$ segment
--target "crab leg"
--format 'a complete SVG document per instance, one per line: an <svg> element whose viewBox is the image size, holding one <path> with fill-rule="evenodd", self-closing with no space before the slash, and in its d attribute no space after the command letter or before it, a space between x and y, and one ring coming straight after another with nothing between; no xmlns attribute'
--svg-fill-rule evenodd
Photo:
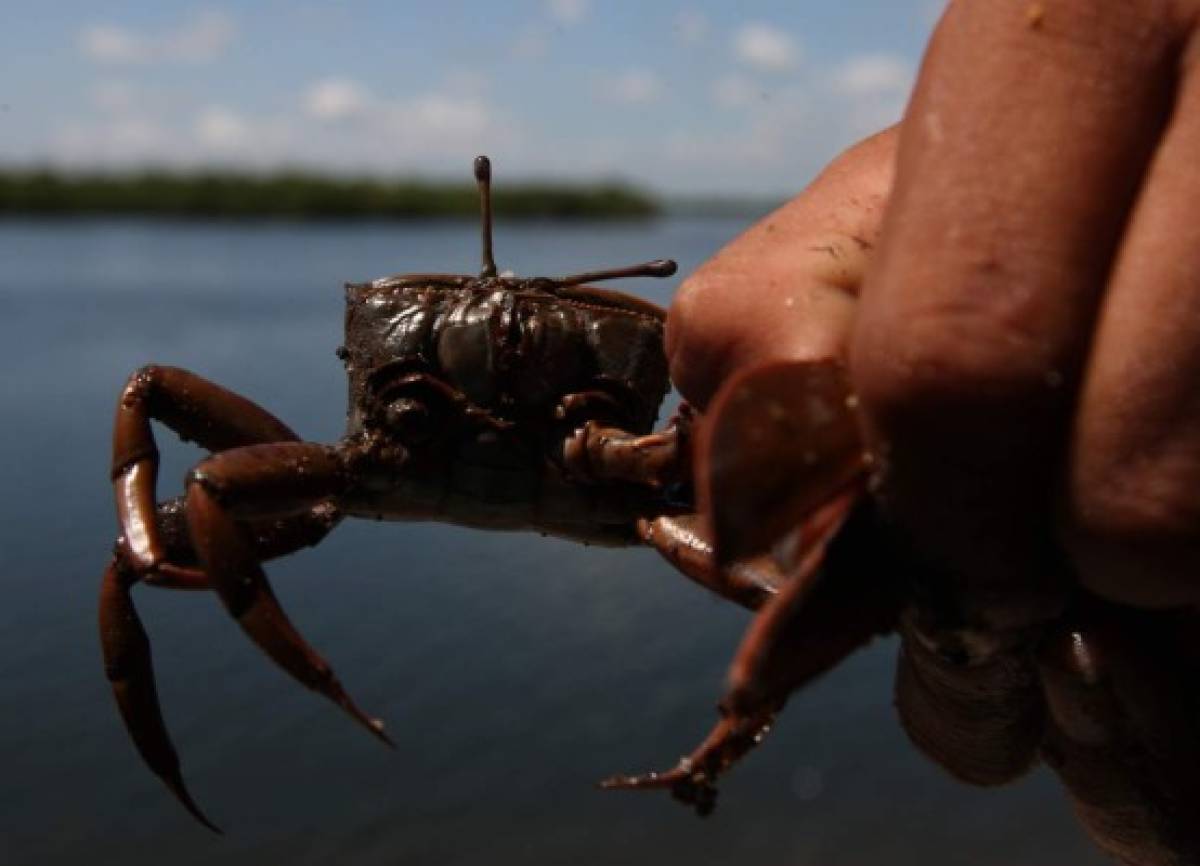
<svg viewBox="0 0 1200 866"><path fill-rule="evenodd" d="M760 742L790 694L808 684L872 638L895 627L898 604L871 551L872 510L854 509L870 459L860 444L856 406L839 363L831 361L774 363L749 370L731 379L714 400L698 437L697 486L706 519L692 522L706 531L691 539L674 524L657 521L678 538L678 550L661 542L655 545L688 575L738 601L745 597L731 577L742 563L759 561L768 550L788 578L757 614L740 646L731 669L729 690L720 705L722 718L703 743L670 772L610 778L602 787L630 789L666 788L705 815L715 805L715 779ZM855 523L868 527L864 532L850 531ZM849 521L852 511L862 519Z"/></svg>
<svg viewBox="0 0 1200 866"><path fill-rule="evenodd" d="M186 520L186 497L180 496L157 504L155 520L158 534L164 549L165 558L155 570L141 577L141 582L152 587L182 590L213 590L212 584L201 568L191 541ZM319 543L341 521L341 514L332 503L322 502L305 513L282 519L249 521L248 525L253 536L256 554L260 562L280 557ZM132 571L126 552L125 538L119 536L114 551L125 570Z"/></svg>
<svg viewBox="0 0 1200 866"><path fill-rule="evenodd" d="M852 496L843 496L813 514L799 530L788 580L762 607L747 632L732 664L729 690L719 706L721 718L703 742L671 770L634 776L617 775L600 783L606 789L670 789L676 798L695 807L699 815L707 814L715 806L716 779L761 742L790 694L808 684L876 635L894 628L894 602L889 598L873 600L870 593L878 593L874 573L835 566L830 580L820 572L829 545L842 527L853 504ZM724 572L713 565L709 573Z"/></svg>
<svg viewBox="0 0 1200 866"><path fill-rule="evenodd" d="M758 610L777 593L787 580L768 555L719 567L715 561L712 543L703 518L699 514L662 515L652 519L640 519L637 524L637 533L643 542L653 548L679 572L712 592L750 610Z"/></svg>
<svg viewBox="0 0 1200 866"><path fill-rule="evenodd" d="M202 813L186 789L177 756L164 723L157 694L148 638L132 601L131 588L140 579L127 560L124 546L119 540L116 554L104 573L100 592L99 623L105 669L126 728L147 765L159 776L193 816L212 831L221 832ZM156 510L156 525L169 560L145 580L148 584L176 589L211 589L206 574L193 566L196 558L188 536L182 497L160 504ZM261 559L273 558L319 542L341 518L333 508L323 503L309 512L288 519L254 524L252 528L256 555Z"/></svg>
<svg viewBox="0 0 1200 866"><path fill-rule="evenodd" d="M343 491L347 485L343 465L334 448L310 443L278 443L243 447L217 454L204 461L189 474L186 512L191 538L204 570L227 608L255 643L280 666L307 687L326 696L388 745L394 745L384 732L382 722L368 716L353 703L328 664L306 642L287 617L275 597L261 567L250 529L239 521L291 516Z"/></svg>
<svg viewBox="0 0 1200 866"><path fill-rule="evenodd" d="M683 403L664 430L640 436L590 421L574 430L565 440L562 452L564 466L570 475L593 482L623 482L658 487L681 486L680 507L690 506L691 494L685 486L691 474L691 443L694 414L689 405ZM638 519L636 528L638 536L684 575L717 594L755 611L777 591L784 578L766 555L718 567L707 522L699 514L685 513ZM587 392L566 396L561 405L567 413L575 402L587 402L590 407L600 400L612 400L601 392Z"/></svg>
<svg viewBox="0 0 1200 866"><path fill-rule="evenodd" d="M151 770L160 777L193 817L213 832L222 832L201 811L190 795L183 781L179 760L168 734L162 717L151 659L149 640L133 605L129 589L138 577L119 557L114 557L105 571L100 588L99 625L106 673L126 727L138 751Z"/></svg>
<svg viewBox="0 0 1200 866"><path fill-rule="evenodd" d="M619 428L602 426L594 421L589 421L568 435L563 444L562 455L564 466L571 476L595 482L624 482L661 487L688 482L691 475L691 431L693 420L692 410L685 403L662 431L637 436ZM570 397L563 403L568 406Z"/></svg>
<svg viewBox="0 0 1200 866"><path fill-rule="evenodd" d="M155 519L155 488L159 457L150 426L150 419L161 421L186 441L194 441L211 452L254 443L296 441L298 437L285 424L253 402L188 371L171 367L145 366L132 375L123 389L117 407L114 427L112 473L118 517L130 566L140 574L152 572L166 557Z"/></svg>

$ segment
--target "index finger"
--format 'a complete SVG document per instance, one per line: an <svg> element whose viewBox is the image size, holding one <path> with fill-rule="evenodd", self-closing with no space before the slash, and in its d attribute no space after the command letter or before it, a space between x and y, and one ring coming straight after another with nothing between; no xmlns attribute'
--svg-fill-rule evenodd
<svg viewBox="0 0 1200 866"><path fill-rule="evenodd" d="M1054 609L1058 569L1052 532L1052 484L1098 301L1140 181L1170 109L1173 67L1184 23L1173 18L1174 3L1115 4L1089 0L1044 0L1026 3L951 2L930 46L901 134L896 179L879 250L863 290L851 355L853 376L874 427L886 467L883 500L928 558L956 583L965 603L979 602L968 618L991 627L1018 625Z"/></svg>
<svg viewBox="0 0 1200 866"><path fill-rule="evenodd" d="M896 136L892 127L853 146L836 159L800 195L744 232L688 278L675 296L667 322L667 345L672 381L688 401L702 410L723 383L739 369L768 362L844 358L858 291L879 234L883 210L891 185Z"/></svg>

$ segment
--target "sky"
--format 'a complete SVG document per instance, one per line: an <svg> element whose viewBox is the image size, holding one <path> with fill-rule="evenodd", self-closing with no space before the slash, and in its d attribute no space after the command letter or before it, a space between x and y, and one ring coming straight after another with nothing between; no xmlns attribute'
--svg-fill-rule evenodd
<svg viewBox="0 0 1200 866"><path fill-rule="evenodd" d="M799 188L844 146L900 118L925 42L942 6L940 0L846 0L840 3L787 0L475 0L358 2L264 0L216 5L176 2L10 2L0 36L0 166L231 168L265 171L287 167L338 173L466 179L475 153L492 155L498 183L510 179L625 180L668 194L782 196Z"/></svg>

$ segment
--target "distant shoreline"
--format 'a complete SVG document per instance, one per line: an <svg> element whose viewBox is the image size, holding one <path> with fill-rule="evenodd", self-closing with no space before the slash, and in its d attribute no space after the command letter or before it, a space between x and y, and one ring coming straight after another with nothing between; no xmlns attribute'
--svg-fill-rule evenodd
<svg viewBox="0 0 1200 866"><path fill-rule="evenodd" d="M424 180L385 180L374 178L346 178L299 172L265 174L207 171L184 173L145 171L121 173L71 172L42 169L0 169L0 219L14 217L168 217L188 219L264 219L317 220L478 218L479 198L475 185ZM758 216L770 210L774 203L760 200L712 197L664 199L632 185L618 182L580 184L529 182L496 186L493 207L498 218L510 220L638 220L666 216Z"/></svg>
<svg viewBox="0 0 1200 866"><path fill-rule="evenodd" d="M0 216L78 215L212 217L355 218L425 218L478 216L479 200L475 185L412 180L391 181L357 178L341 178L293 172L258 175L224 172L172 173L153 171L121 174L103 173L65 173L43 170L0 170ZM613 182L579 185L531 183L496 188L493 207L498 216L513 218L649 218L661 214L662 206L653 196L628 185Z"/></svg>

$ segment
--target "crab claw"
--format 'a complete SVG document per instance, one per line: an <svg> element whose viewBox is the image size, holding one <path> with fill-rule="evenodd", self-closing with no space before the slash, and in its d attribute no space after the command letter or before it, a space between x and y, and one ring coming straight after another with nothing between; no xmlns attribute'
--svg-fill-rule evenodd
<svg viewBox="0 0 1200 866"><path fill-rule="evenodd" d="M189 793L183 780L178 757L166 729L158 700L148 638L130 598L131 575L128 568L115 558L106 569L102 582L99 619L101 641L106 673L125 724L143 760L162 780L192 816L211 831L220 834L221 830L204 815Z"/></svg>
<svg viewBox="0 0 1200 866"><path fill-rule="evenodd" d="M776 362L752 368L730 378L714 400L699 431L696 478L700 510L710 517L716 560L722 566L763 553L824 504L864 478L872 462L864 447L856 399L850 390L843 363L834 360Z"/></svg>

